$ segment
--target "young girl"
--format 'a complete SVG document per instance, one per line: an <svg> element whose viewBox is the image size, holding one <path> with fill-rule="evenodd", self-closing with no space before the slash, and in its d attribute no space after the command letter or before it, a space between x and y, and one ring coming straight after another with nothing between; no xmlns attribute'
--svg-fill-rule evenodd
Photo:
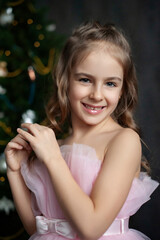
<svg viewBox="0 0 160 240"><path fill-rule="evenodd" d="M134 214L142 204L149 200L151 194L158 185L147 174L140 172L141 166L141 144L136 125L133 119L133 110L137 101L137 91L136 76L129 45L122 33L114 26L109 24L102 27L99 23L88 23L77 28L67 42L57 64L54 76L56 83L56 89L55 96L51 98L46 112L51 123L51 128L35 124L21 124L27 131L17 128L18 135L8 143L5 151L8 168L7 173L17 210L27 232L31 235L30 240L51 240L76 239L91 240L95 239L114 240L141 240L150 238L139 232L128 228L129 216ZM70 123L70 135L64 139L57 142L54 131L59 129L67 119ZM36 157L32 162L28 160L33 149Z"/></svg>

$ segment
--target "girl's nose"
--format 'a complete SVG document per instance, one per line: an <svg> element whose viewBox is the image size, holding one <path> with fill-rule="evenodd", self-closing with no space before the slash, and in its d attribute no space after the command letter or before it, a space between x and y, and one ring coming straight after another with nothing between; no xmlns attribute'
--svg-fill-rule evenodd
<svg viewBox="0 0 160 240"><path fill-rule="evenodd" d="M90 94L90 99L98 101L101 101L103 98L102 90L101 89L97 87L93 87Z"/></svg>

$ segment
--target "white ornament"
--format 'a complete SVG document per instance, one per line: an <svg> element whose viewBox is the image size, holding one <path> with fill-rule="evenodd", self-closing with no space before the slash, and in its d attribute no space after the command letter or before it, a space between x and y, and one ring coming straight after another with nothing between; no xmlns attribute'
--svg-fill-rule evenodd
<svg viewBox="0 0 160 240"><path fill-rule="evenodd" d="M50 32L55 31L56 27L56 25L55 24L51 24L47 26L46 29L46 30Z"/></svg>
<svg viewBox="0 0 160 240"><path fill-rule="evenodd" d="M22 122L25 123L33 123L36 117L36 115L34 111L30 109L29 109L24 113L22 115Z"/></svg>
<svg viewBox="0 0 160 240"><path fill-rule="evenodd" d="M13 201L9 199L4 196L0 199L0 211L3 211L1 210L5 211L6 214L9 215L10 210L14 210L15 209Z"/></svg>
<svg viewBox="0 0 160 240"><path fill-rule="evenodd" d="M0 84L0 95L4 95L6 93L6 89L4 89Z"/></svg>
<svg viewBox="0 0 160 240"><path fill-rule="evenodd" d="M14 14L12 12L12 8L8 8L4 11L6 12L3 12L0 16L0 24L3 26L7 24L9 24L13 22L14 18Z"/></svg>
<svg viewBox="0 0 160 240"><path fill-rule="evenodd" d="M4 116L4 113L2 112L0 112L0 118L1 120Z"/></svg>
<svg viewBox="0 0 160 240"><path fill-rule="evenodd" d="M0 156L0 173L6 173L7 169L6 161L5 160L5 156L3 152Z"/></svg>

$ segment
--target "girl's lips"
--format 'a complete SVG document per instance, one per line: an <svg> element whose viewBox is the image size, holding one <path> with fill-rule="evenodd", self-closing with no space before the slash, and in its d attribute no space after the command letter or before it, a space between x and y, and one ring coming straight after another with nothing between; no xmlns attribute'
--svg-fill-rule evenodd
<svg viewBox="0 0 160 240"><path fill-rule="evenodd" d="M106 106L97 106L91 105L84 103L82 103L83 106L85 111L91 114L95 115L101 113Z"/></svg>

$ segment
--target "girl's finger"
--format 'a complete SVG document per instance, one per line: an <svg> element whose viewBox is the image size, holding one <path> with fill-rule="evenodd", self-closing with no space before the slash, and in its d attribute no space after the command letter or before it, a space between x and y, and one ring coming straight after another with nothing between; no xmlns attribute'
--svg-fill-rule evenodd
<svg viewBox="0 0 160 240"><path fill-rule="evenodd" d="M23 146L15 142L12 142L12 141L8 143L8 145L11 149L12 148L20 150L23 149Z"/></svg>
<svg viewBox="0 0 160 240"><path fill-rule="evenodd" d="M26 123L22 123L21 126L22 128L26 128L28 131L30 133L35 136L37 134L38 134L41 128L42 127L38 124Z"/></svg>
<svg viewBox="0 0 160 240"><path fill-rule="evenodd" d="M33 136L29 133L25 131L20 128L17 128L17 132L23 137L21 138L29 142L30 143L32 143L34 139L34 136Z"/></svg>
<svg viewBox="0 0 160 240"><path fill-rule="evenodd" d="M27 150L31 150L31 146L25 141L27 140L24 140L24 139L19 133L15 138L10 141L13 142L14 142L22 146Z"/></svg>

